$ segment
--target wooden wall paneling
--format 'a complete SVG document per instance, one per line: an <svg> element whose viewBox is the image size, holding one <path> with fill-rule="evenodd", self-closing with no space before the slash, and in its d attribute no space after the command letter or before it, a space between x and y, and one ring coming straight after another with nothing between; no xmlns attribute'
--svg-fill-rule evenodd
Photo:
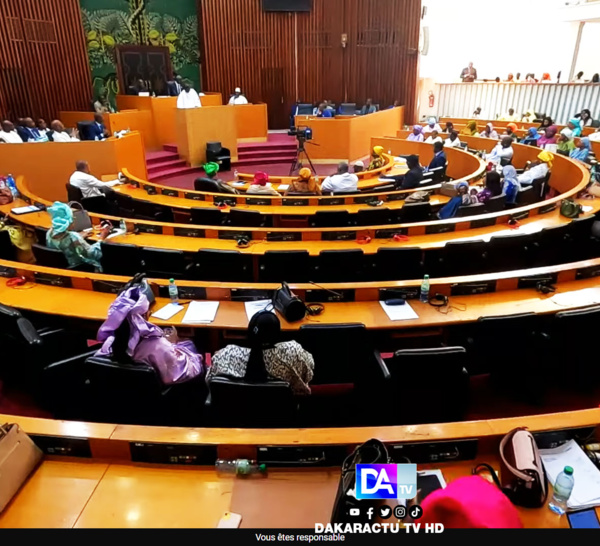
<svg viewBox="0 0 600 546"><path fill-rule="evenodd" d="M14 119L21 117L44 117L49 121L57 117L60 110L91 110L90 72L85 45L80 9L79 0L0 0L0 96L4 97L0 104L0 117Z"/></svg>

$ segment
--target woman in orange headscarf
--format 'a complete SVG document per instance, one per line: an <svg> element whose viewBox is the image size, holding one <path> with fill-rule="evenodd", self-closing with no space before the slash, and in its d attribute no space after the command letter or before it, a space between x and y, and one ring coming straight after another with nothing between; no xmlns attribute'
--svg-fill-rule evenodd
<svg viewBox="0 0 600 546"><path fill-rule="evenodd" d="M279 196L280 194L274 189L273 189L269 183L269 177L267 173L259 171L255 173L254 179L247 191L248 194L258 194Z"/></svg>
<svg viewBox="0 0 600 546"><path fill-rule="evenodd" d="M303 193L315 195L321 195L321 190L316 178L312 176L311 170L307 168L302 168L299 172L299 177L291 183L288 189L285 193L285 195L292 193Z"/></svg>
<svg viewBox="0 0 600 546"><path fill-rule="evenodd" d="M518 128L517 124L513 122L514 123L511 123L507 124L507 128L505 134L502 136L509 136L513 139L514 143L519 141L518 135L517 137L516 131L519 129Z"/></svg>

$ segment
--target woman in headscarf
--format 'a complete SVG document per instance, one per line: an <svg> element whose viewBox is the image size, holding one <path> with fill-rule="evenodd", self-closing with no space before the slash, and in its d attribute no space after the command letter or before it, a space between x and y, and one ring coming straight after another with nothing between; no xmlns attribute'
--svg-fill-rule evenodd
<svg viewBox="0 0 600 546"><path fill-rule="evenodd" d="M253 181L247 191L247 194L259 194L268 195L279 196L280 194L268 184L269 180L269 177L267 173L260 171L255 173Z"/></svg>
<svg viewBox="0 0 600 546"><path fill-rule="evenodd" d="M378 169L384 166L384 156L383 158L384 148L381 146L375 146L372 151L372 155L370 164L368 170L373 170Z"/></svg>
<svg viewBox="0 0 600 546"><path fill-rule="evenodd" d="M556 145L558 137L557 136L558 128L554 125L545 128L543 133L540 137L537 143L539 147L543 148L547 145Z"/></svg>
<svg viewBox="0 0 600 546"><path fill-rule="evenodd" d="M204 170L206 174L206 177L197 179L199 184L203 182L211 183L212 189L215 193L227 193L238 194L238 191L221 180L217 178L220 167L216 162L210 162L204 165ZM201 191L208 191L206 190L198 190Z"/></svg>
<svg viewBox="0 0 600 546"><path fill-rule="evenodd" d="M557 151L562 155L569 156L571 152L575 149L574 137L573 131L568 128L564 128L560 133L557 142Z"/></svg>
<svg viewBox="0 0 600 546"><path fill-rule="evenodd" d="M519 140L518 136L517 136L516 132L518 129L517 123L512 122L508 124L507 123L506 133L502 136L510 136L513 140L514 142L518 142Z"/></svg>
<svg viewBox="0 0 600 546"><path fill-rule="evenodd" d="M545 130L545 129L554 125L554 123L551 117L547 116L545 117L544 117L541 124L538 129L538 131Z"/></svg>
<svg viewBox="0 0 600 546"><path fill-rule="evenodd" d="M486 138L497 139L499 138L498 134L495 130L492 123L487 123L485 128L484 130L480 135L481 137Z"/></svg>
<svg viewBox="0 0 600 546"><path fill-rule="evenodd" d="M493 197L498 196L502 194L502 187L500 174L497 171L493 170L486 173L485 186L483 190L477 194L477 198L480 203L486 203Z"/></svg>
<svg viewBox="0 0 600 546"><path fill-rule="evenodd" d="M458 210L461 206L468 206L471 202L469 194L469 185L465 182L461 182L456 187L457 195L451 199L442 207L438 213L438 219L447 219L452 218L457 214Z"/></svg>
<svg viewBox="0 0 600 546"><path fill-rule="evenodd" d="M431 131L436 131L439 133L442 131L440 125L439 125L434 117L430 117L428 121L428 125L424 127L423 133L426 134L433 132Z"/></svg>
<svg viewBox="0 0 600 546"><path fill-rule="evenodd" d="M536 161L532 162L524 172L524 173L518 176L518 181L521 187L532 184L534 180L536 180L544 178L552 168L554 157L552 153L545 151L541 151L538 155Z"/></svg>
<svg viewBox="0 0 600 546"><path fill-rule="evenodd" d="M465 127L460 132L461 135L471 136L475 136L476 137L480 136L477 130L477 122L474 120L470 120Z"/></svg>
<svg viewBox="0 0 600 546"><path fill-rule="evenodd" d="M407 140L409 141L422 142L424 141L423 128L419 125L414 125L413 128L413 132L408 136Z"/></svg>
<svg viewBox="0 0 600 546"><path fill-rule="evenodd" d="M524 123L532 123L535 121L536 117L535 111L532 109L528 109L524 115L522 119L523 124Z"/></svg>
<svg viewBox="0 0 600 546"><path fill-rule="evenodd" d="M289 188L285 193L286 196L290 193L304 193L314 195L321 195L321 190L316 178L312 176L311 170L307 168L302 168L299 172L299 176L297 180L292 181Z"/></svg>
<svg viewBox="0 0 600 546"><path fill-rule="evenodd" d="M570 152L570 158L578 160L584 162L587 160L589 155L591 151L591 143L589 138L585 137L580 139L578 144L576 148Z"/></svg>
<svg viewBox="0 0 600 546"><path fill-rule="evenodd" d="M517 171L513 165L508 165L504 167L502 172L504 179L502 191L506 196L506 204L515 204L516 202L517 196L520 189L520 184L517 177Z"/></svg>
<svg viewBox="0 0 600 546"><path fill-rule="evenodd" d="M548 73L543 73L542 80L542 82L550 83L551 81L551 75Z"/></svg>
<svg viewBox="0 0 600 546"><path fill-rule="evenodd" d="M186 382L202 375L204 371L202 358L191 341L178 342L168 339L162 329L146 320L150 304L140 285L130 288L118 296L109 309L107 319L99 329L97 340L103 342L102 348L96 353L98 356L113 357L119 361L128 360L153 366L164 385L172 385Z"/></svg>
<svg viewBox="0 0 600 546"><path fill-rule="evenodd" d="M520 142L526 145L537 146L539 140L541 136L538 132L536 128L532 127L533 128L529 128L528 132L524 139Z"/></svg>
<svg viewBox="0 0 600 546"><path fill-rule="evenodd" d="M55 202L52 206L47 209L51 217L52 225L51 229L46 233L46 244L49 248L59 250L65 255L70 267L76 267L85 263L94 266L97 272L102 272L101 259L102 261L102 253L99 241L92 245L88 244L80 234L69 230L70 227L73 222L73 213L71 208L67 204L60 202ZM100 235L101 240L106 238L110 231L110 227L104 227Z"/></svg>
<svg viewBox="0 0 600 546"><path fill-rule="evenodd" d="M569 120L568 125L568 129L572 130L573 136L574 138L581 136L582 131L580 122L577 118L573 118Z"/></svg>
<svg viewBox="0 0 600 546"><path fill-rule="evenodd" d="M295 341L278 342L281 331L280 321L276 314L265 310L254 315L250 321L248 328L248 337L250 348L230 345L216 352L212 358L212 365L209 369L207 376L207 382L209 386L212 378L216 376L227 376L245 380L249 382L263 382L273 378L289 383L291 389L295 395L308 395L312 393L309 384L314 374L314 358ZM277 407L272 409L277 412Z"/></svg>

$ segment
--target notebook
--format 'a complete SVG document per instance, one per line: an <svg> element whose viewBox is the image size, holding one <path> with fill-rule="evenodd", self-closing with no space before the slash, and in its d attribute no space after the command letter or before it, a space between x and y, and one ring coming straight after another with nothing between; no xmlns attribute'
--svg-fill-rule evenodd
<svg viewBox="0 0 600 546"><path fill-rule="evenodd" d="M182 310L183 310L183 306L178 304L170 303L157 311L151 315L154 319L155 318L162 320L168 320L170 319Z"/></svg>
<svg viewBox="0 0 600 546"><path fill-rule="evenodd" d="M182 324L209 324L214 321L219 306L219 302L206 302L192 301L189 305L188 309L182 320Z"/></svg>
<svg viewBox="0 0 600 546"><path fill-rule="evenodd" d="M411 320L419 318L417 314L413 309L407 301L404 305L391 306L382 301L380 301L381 306L391 321Z"/></svg>

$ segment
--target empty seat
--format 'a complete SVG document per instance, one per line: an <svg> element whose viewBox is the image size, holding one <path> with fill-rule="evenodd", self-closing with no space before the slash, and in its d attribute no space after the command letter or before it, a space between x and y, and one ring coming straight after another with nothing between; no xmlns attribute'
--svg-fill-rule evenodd
<svg viewBox="0 0 600 546"><path fill-rule="evenodd" d="M186 266L185 256L183 252L178 250L171 250L147 248L143 248L141 254L143 270L149 277L163 279L167 279L171 278L180 279L184 278L185 274Z"/></svg>
<svg viewBox="0 0 600 546"><path fill-rule="evenodd" d="M326 282L330 283L341 282L357 282L362 279L363 271L363 263L364 255L362 249L354 249L350 250L341 250L321 251L319 256L315 273L316 277L316 282Z"/></svg>
<svg viewBox="0 0 600 546"><path fill-rule="evenodd" d="M488 254L489 272L495 272L508 270L527 269L534 267L536 262L536 255L538 247L537 243L538 233L530 234L493 236L488 244Z"/></svg>
<svg viewBox="0 0 600 546"><path fill-rule="evenodd" d="M488 243L481 240L475 241L449 241L444 247L441 253L441 257L439 267L439 275L444 277L473 275L485 273L488 267L486 250Z"/></svg>
<svg viewBox="0 0 600 546"><path fill-rule="evenodd" d="M485 204L483 203L471 204L473 205L463 206L459 207L457 212L456 217L467 217L471 216L480 215L485 212Z"/></svg>
<svg viewBox="0 0 600 546"><path fill-rule="evenodd" d="M133 198L129 195L124 194L120 192L115 192L115 199L117 204L118 210L118 215L124 218L135 218L134 207L134 202Z"/></svg>
<svg viewBox="0 0 600 546"><path fill-rule="evenodd" d="M566 263L570 254L568 233L569 233L570 224L563 224L542 229L538 238L538 247L536 259L536 267L543 267L551 265L555 265L561 263Z"/></svg>
<svg viewBox="0 0 600 546"><path fill-rule="evenodd" d="M32 251L36 261L36 263L42 266L61 269L68 269L69 265L67 259L62 251L46 247L35 243L32 247Z"/></svg>
<svg viewBox="0 0 600 546"><path fill-rule="evenodd" d="M408 223L423 222L429 220L431 216L431 205L428 201L424 203L405 203L400 211L399 219L400 223Z"/></svg>
<svg viewBox="0 0 600 546"><path fill-rule="evenodd" d="M139 200L133 200L133 204L134 214L136 218L145 220L168 223L173 223L174 221L172 209L166 206L152 203L147 201Z"/></svg>
<svg viewBox="0 0 600 546"><path fill-rule="evenodd" d="M533 186L528 186L518 191L516 201L516 206L519 207L527 206L536 202L535 193Z"/></svg>
<svg viewBox="0 0 600 546"><path fill-rule="evenodd" d="M193 280L208 281L235 282L251 282L254 280L253 273L253 265L252 256L248 254L243 254L237 251L207 250L199 250L192 258L192 262L187 271L187 276Z"/></svg>
<svg viewBox="0 0 600 546"><path fill-rule="evenodd" d="M569 225L568 236L569 241L568 256L570 261L577 261L598 256L598 240L593 236L592 227L596 220L595 216L587 216L572 220Z"/></svg>
<svg viewBox="0 0 600 546"><path fill-rule="evenodd" d="M229 222L231 226L248 227L265 227L267 224L267 216L257 211L249 210L241 210L236 208L232 208L229 213Z"/></svg>
<svg viewBox="0 0 600 546"><path fill-rule="evenodd" d="M309 223L310 227L322 228L337 227L347 227L350 223L350 214L346 211L317 211L314 216L310 217Z"/></svg>
<svg viewBox="0 0 600 546"><path fill-rule="evenodd" d="M491 198L485 204L485 213L492 213L501 211L506 208L506 195L502 194Z"/></svg>
<svg viewBox="0 0 600 546"><path fill-rule="evenodd" d="M392 223L393 219L392 211L387 208L376 208L361 210L356 214L356 225L361 226L381 226Z"/></svg>
<svg viewBox="0 0 600 546"><path fill-rule="evenodd" d="M230 149L226 148L222 146L221 142L208 142L206 146L206 152L207 162L214 162L220 165L220 172L229 171L231 168L231 154Z"/></svg>
<svg viewBox="0 0 600 546"><path fill-rule="evenodd" d="M138 246L130 244L117 244L103 241L101 244L102 254L102 264L103 272L107 274L129 276L133 276L142 271L141 258L141 250Z"/></svg>
<svg viewBox="0 0 600 546"><path fill-rule="evenodd" d="M365 272L365 281L379 281L410 280L422 278L424 274L422 258L422 250L419 248L402 247L404 248L379 248L373 259L366 257L366 260L370 261L372 267Z"/></svg>
<svg viewBox="0 0 600 546"><path fill-rule="evenodd" d="M357 107L356 103L342 103L340 106L339 110L339 114L341 115L348 116L352 116L356 114Z"/></svg>
<svg viewBox="0 0 600 546"><path fill-rule="evenodd" d="M227 217L226 215L216 208L191 208L191 223L195 225L206 226L218 226L223 225Z"/></svg>
<svg viewBox="0 0 600 546"><path fill-rule="evenodd" d="M309 270L310 258L308 251L268 251L260 258L259 273L259 282L271 283L290 282L296 283L307 282L311 279Z"/></svg>

